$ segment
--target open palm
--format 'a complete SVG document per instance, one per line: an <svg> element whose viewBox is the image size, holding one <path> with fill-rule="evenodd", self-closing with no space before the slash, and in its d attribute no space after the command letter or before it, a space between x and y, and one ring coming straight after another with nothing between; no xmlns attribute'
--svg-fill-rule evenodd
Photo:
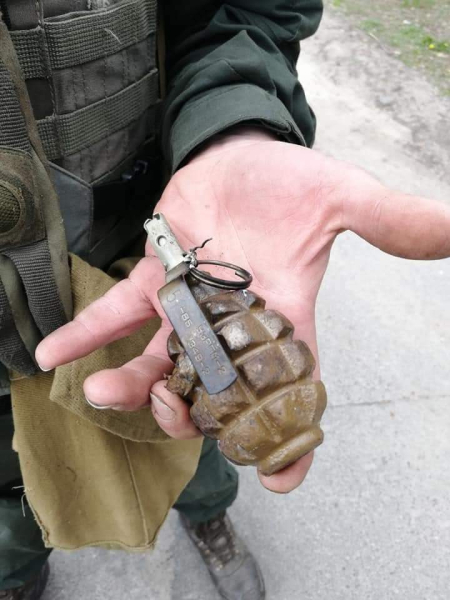
<svg viewBox="0 0 450 600"><path fill-rule="evenodd" d="M266 299L268 307L279 310L294 323L296 338L306 341L318 360L314 315L316 298L327 264L333 241L340 232L349 229L386 252L406 258L442 258L450 255L450 211L448 207L430 200L390 191L361 170L307 149L274 140L265 133L250 130L225 137L209 146L171 179L157 208L166 216L181 244L187 249L213 237L199 256L235 263L251 271L254 277L252 289ZM166 390L162 376L172 368L166 352L166 341L171 328L157 300L157 291L164 283L163 267L147 248L149 256L141 260L130 276L41 343L36 354L39 364L47 370L87 354L101 346L130 333L156 314L163 318L163 325L142 356L121 367L94 374L84 382L86 395L93 404L132 410L152 403L152 410L161 427L174 437L186 438L198 434L183 401ZM271 478L259 477L265 486L276 491L288 491L301 483L312 461L312 455L308 455Z"/></svg>

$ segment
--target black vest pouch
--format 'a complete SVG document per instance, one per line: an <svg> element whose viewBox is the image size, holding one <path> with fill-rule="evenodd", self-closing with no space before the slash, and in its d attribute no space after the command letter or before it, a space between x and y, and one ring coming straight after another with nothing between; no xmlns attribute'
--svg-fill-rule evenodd
<svg viewBox="0 0 450 600"><path fill-rule="evenodd" d="M75 254L84 260L90 262L90 253L93 242L94 204L94 197L92 185L54 163L50 163L50 171L52 180L59 199L59 204L63 219L68 247L69 251Z"/></svg>
<svg viewBox="0 0 450 600"><path fill-rule="evenodd" d="M23 375L31 375L38 371L34 358L35 347L40 340L65 322L71 317L72 307L66 241L56 194L50 179L45 156L38 134L23 76L6 26L0 21L0 303L0 362Z"/></svg>
<svg viewBox="0 0 450 600"><path fill-rule="evenodd" d="M123 256L139 235L144 236L142 223L152 215L153 209L161 194L163 183L163 168L161 156L158 152L155 137L150 137L129 160L122 164L113 178L95 186L54 163L49 163L52 181L59 199L59 206L63 219L68 247L69 251L83 259L93 266L103 269L107 268L114 260Z"/></svg>

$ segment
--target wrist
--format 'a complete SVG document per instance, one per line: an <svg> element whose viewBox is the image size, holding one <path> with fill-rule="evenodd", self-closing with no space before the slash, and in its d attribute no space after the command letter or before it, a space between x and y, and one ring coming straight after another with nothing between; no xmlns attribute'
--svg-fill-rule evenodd
<svg viewBox="0 0 450 600"><path fill-rule="evenodd" d="M222 132L215 135L198 148L196 152L192 154L187 165L207 157L210 158L213 154L217 154L235 147L252 144L260 142L280 141L280 138L275 134L260 126L247 123L243 123L229 128Z"/></svg>

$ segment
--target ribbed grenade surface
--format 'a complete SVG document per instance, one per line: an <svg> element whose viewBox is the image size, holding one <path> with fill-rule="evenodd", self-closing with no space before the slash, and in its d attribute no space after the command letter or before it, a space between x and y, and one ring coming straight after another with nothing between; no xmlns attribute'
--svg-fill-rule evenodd
<svg viewBox="0 0 450 600"><path fill-rule="evenodd" d="M21 211L19 201L10 189L0 183L0 233L5 233L13 229L19 220Z"/></svg>
<svg viewBox="0 0 450 600"><path fill-rule="evenodd" d="M291 322L277 311L265 309L265 300L251 291L224 292L202 284L195 284L190 288L219 338L238 373L238 380L220 394L209 395L202 384L176 333L172 332L168 341L169 355L176 364L168 383L168 389L192 401L191 418L204 435L219 440L219 448L228 459L237 464L257 466L263 474L269 475L287 466L323 442L320 420L326 405L326 393L322 382L311 380L316 363L305 342L293 339L294 328Z"/></svg>

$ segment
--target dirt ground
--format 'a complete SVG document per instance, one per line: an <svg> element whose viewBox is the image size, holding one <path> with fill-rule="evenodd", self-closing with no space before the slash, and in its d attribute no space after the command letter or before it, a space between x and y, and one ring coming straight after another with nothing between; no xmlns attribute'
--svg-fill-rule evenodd
<svg viewBox="0 0 450 600"><path fill-rule="evenodd" d="M417 68L446 95L450 96L450 0L379 0L372 2L365 0L325 0L326 7L343 13L354 25L367 32L380 46L385 52L397 57L407 65Z"/></svg>
<svg viewBox="0 0 450 600"><path fill-rule="evenodd" d="M366 32L357 28L345 13L328 5L318 34L304 42L299 63L299 78L306 91L307 96L318 117L317 148L329 154L361 165L386 183L396 188L450 201L450 98L442 95L420 70L406 66L399 58L388 52Z"/></svg>

